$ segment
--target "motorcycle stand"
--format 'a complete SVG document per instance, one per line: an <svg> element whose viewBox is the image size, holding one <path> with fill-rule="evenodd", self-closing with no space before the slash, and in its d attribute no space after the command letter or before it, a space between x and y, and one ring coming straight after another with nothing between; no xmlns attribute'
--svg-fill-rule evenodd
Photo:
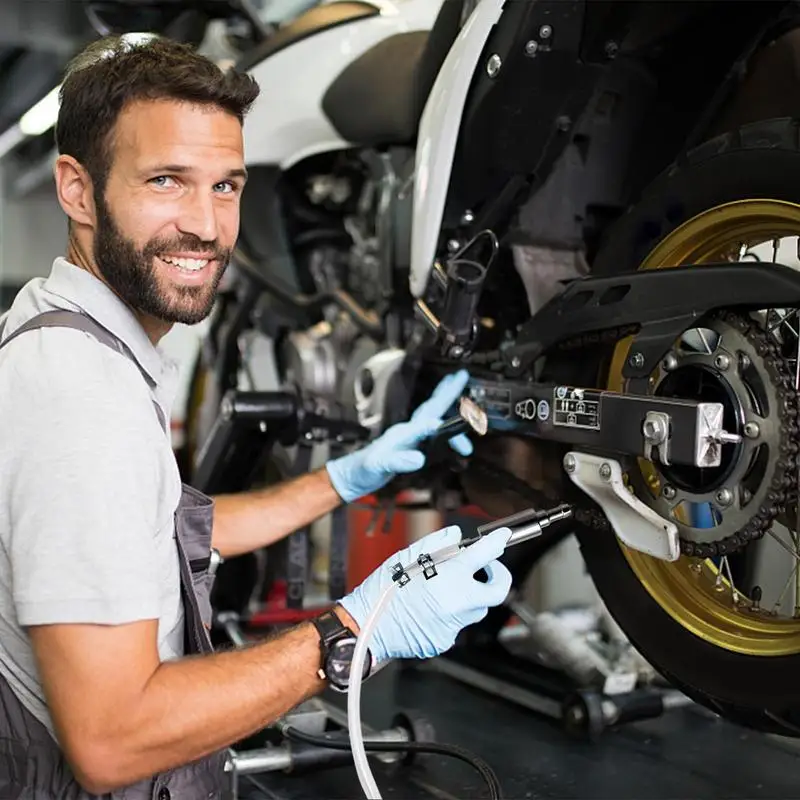
<svg viewBox="0 0 800 800"><path fill-rule="evenodd" d="M591 680L584 660L583 667L578 663L587 645L579 645L580 633L560 634L561 642L551 636L533 638L535 614L521 602L511 599L510 604L521 622L508 629L509 636L491 643L471 643L459 644L441 657L426 662L408 663L410 669L430 669L465 684L555 720L571 736L591 742L597 741L603 733L627 723L658 717L670 710L690 705L694 702L681 692L669 687L651 685L637 688L637 674L624 671L613 671L604 678L595 673Z"/></svg>
<svg viewBox="0 0 800 800"><path fill-rule="evenodd" d="M248 792L243 785L243 777L255 789L260 788L257 776L275 772L298 775L312 771L352 765L352 753L348 748L347 712L317 696L303 702L266 729L228 749L225 762L222 800L246 800ZM369 742L435 742L435 730L428 720L412 711L396 712L389 729L375 730L362 723L362 732ZM406 766L413 762L415 753L387 751L368 754L386 766ZM223 626L236 647L246 646L246 636L237 622L227 615ZM306 736L323 738L339 748L302 741L292 735L292 730Z"/></svg>

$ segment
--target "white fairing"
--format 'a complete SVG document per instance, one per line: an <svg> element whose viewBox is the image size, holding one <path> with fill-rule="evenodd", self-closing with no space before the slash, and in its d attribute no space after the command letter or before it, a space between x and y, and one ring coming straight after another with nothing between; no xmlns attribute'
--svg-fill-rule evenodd
<svg viewBox="0 0 800 800"><path fill-rule="evenodd" d="M499 19L505 0L480 0L464 26L443 64L424 109L419 129L416 160L412 228L410 291L414 297L420 297L426 289L433 265L439 236L463 111L469 87L483 49L493 27Z"/></svg>
<svg viewBox="0 0 800 800"><path fill-rule="evenodd" d="M372 0L372 4L380 9L380 14L337 26L305 38L269 57L249 70L260 86L261 94L246 118L244 127L245 159L247 165L274 165L286 169L303 159L318 153L343 149L353 145L341 138L325 117L321 106L324 95L331 83L343 69L380 41L396 34L418 30L430 30L441 6L441 0Z"/></svg>

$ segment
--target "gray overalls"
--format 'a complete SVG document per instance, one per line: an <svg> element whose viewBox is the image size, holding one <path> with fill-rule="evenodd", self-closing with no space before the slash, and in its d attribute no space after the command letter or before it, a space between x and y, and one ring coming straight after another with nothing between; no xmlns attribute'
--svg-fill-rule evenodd
<svg viewBox="0 0 800 800"><path fill-rule="evenodd" d="M48 731L20 702L5 680L0 675L0 800L87 800L98 796L88 794L77 783L57 744ZM184 484L175 517L175 537L180 567L181 589L185 620L185 655L213 652L209 631L212 616L210 596L214 576L209 573L213 508L212 499ZM102 797L106 800L220 800L224 753L219 753L195 763L163 773ZM136 362L123 344L92 318L82 313L69 311L47 311L29 320L0 344L0 349L24 332L42 327L70 327L85 331L101 342ZM168 429L163 413L153 401L159 421L168 436Z"/></svg>

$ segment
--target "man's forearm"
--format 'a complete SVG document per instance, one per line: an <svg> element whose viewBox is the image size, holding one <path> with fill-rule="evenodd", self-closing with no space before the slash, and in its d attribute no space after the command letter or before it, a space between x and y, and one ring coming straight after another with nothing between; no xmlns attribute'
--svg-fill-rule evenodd
<svg viewBox="0 0 800 800"><path fill-rule="evenodd" d="M215 497L213 545L225 559L264 547L307 525L335 509L341 503L341 499L331 483L327 472L324 468L266 489Z"/></svg>
<svg viewBox="0 0 800 800"><path fill-rule="evenodd" d="M133 706L120 719L117 730L109 730L100 746L108 751L101 755L111 770L107 775L102 773L94 789L107 791L130 784L159 772L192 762L226 747L266 726L305 699L320 691L325 686L316 673L319 667L319 635L311 623L305 623L272 640L244 649L164 663L156 671ZM338 606L336 612L356 631L355 622Z"/></svg>

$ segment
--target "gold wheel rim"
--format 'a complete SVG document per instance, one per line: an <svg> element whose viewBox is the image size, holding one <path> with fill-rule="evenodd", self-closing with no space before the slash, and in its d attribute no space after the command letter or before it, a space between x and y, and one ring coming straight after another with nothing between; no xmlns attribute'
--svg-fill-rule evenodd
<svg viewBox="0 0 800 800"><path fill-rule="evenodd" d="M712 562L682 555L677 562L665 562L629 548L617 541L632 570L653 599L679 624L697 636L723 649L754 656L776 656L800 653L800 619L771 617L753 610L749 599L741 597L737 606L732 602L733 590L725 576L720 582L718 570ZM697 264L737 260L742 247L800 234L800 205L777 200L754 199L733 202L712 208L688 220L665 237L645 258L638 269L661 269L688 263ZM607 384L611 391L625 391L622 368L628 356L633 338L628 336L615 347ZM639 464L647 484L657 491L659 486L657 477L641 459Z"/></svg>

